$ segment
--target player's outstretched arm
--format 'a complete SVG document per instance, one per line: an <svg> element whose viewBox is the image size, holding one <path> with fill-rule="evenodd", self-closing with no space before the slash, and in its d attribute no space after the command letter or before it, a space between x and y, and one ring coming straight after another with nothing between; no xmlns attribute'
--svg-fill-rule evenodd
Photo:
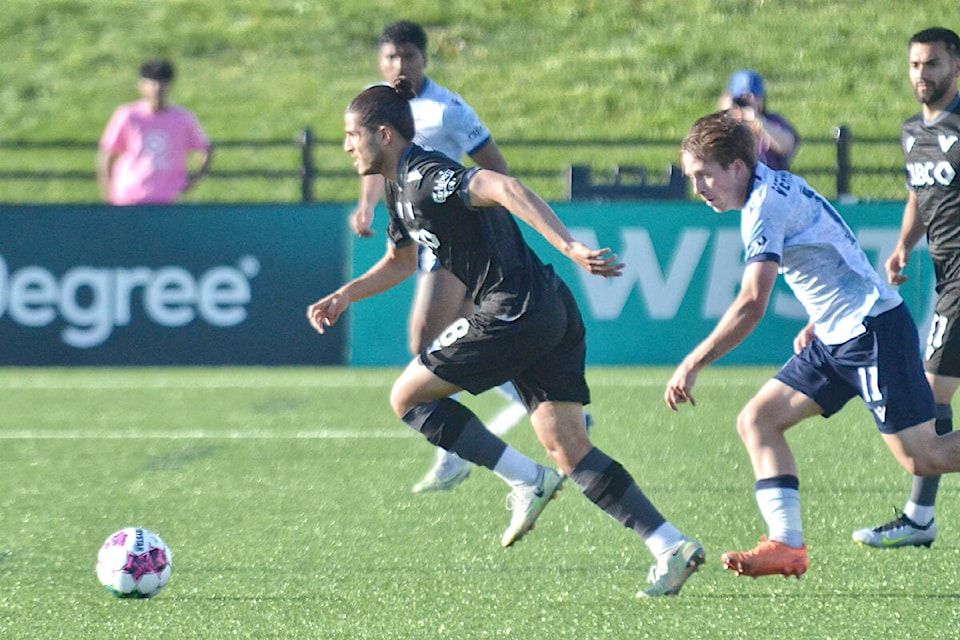
<svg viewBox="0 0 960 640"><path fill-rule="evenodd" d="M501 205L533 228L557 249L591 274L606 277L620 276L625 265L617 262L618 256L608 248L592 249L574 239L549 205L538 195L515 178L487 170L482 170L475 173L470 180L469 189L471 204L478 207Z"/></svg>
<svg viewBox="0 0 960 640"><path fill-rule="evenodd" d="M324 334L327 327L334 325L337 321L342 313L346 310L350 303L349 297L341 290L335 292L326 296L308 307L307 312L308 319L312 327L320 334Z"/></svg>
<svg viewBox="0 0 960 640"><path fill-rule="evenodd" d="M692 390L699 371L735 348L752 332L764 315L778 274L779 263L771 260L749 263L745 269L738 296L724 313L711 333L687 355L677 368L667 385L664 395L665 402L670 409L677 410L679 404L687 402L695 406Z"/></svg>
<svg viewBox="0 0 960 640"><path fill-rule="evenodd" d="M351 303L376 295L397 285L415 272L417 264L417 245L412 242L402 247L389 246L383 257L364 274L342 286L336 291L322 298L307 308L307 317L312 327L321 334L325 333L326 329L334 324Z"/></svg>

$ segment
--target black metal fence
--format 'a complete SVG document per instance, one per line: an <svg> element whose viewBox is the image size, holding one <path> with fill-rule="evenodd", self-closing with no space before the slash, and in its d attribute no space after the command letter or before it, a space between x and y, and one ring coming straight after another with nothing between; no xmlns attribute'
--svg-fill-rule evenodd
<svg viewBox="0 0 960 640"><path fill-rule="evenodd" d="M215 140L217 150L242 150L251 156L242 166L221 166L217 161L209 178L220 180L270 179L299 180L299 201L305 203L314 202L317 182L327 179L343 179L356 177L352 169L324 166L316 161L319 148L339 151L341 141L319 139L306 127L291 138L266 140ZM513 172L521 178L565 178L567 199L677 199L686 197L686 181L670 166L662 177L640 165L617 165L611 177L603 176L595 182L589 167L573 159L564 167L549 171L519 167ZM0 140L0 185L11 182L47 180L94 181L92 162L87 164L86 155L95 153L96 142L69 140L32 141L28 140ZM835 187L834 196L839 199L854 197L851 186L855 176L902 176L902 164L896 154L882 153L886 160L882 165L854 164L852 148L866 148L868 162L875 156L869 152L870 146L896 146L897 140L874 138L855 139L848 126L837 126L831 138L803 138L803 148L819 147L820 151L813 154L815 164L807 164L797 172L807 176L831 177ZM522 153L530 149L571 149L571 158L579 148L655 148L675 150L680 141L660 139L596 140L498 139L498 145ZM44 162L18 163L17 154L55 154L59 152L84 152L84 169ZM262 150L285 158L279 163L257 163Z"/></svg>

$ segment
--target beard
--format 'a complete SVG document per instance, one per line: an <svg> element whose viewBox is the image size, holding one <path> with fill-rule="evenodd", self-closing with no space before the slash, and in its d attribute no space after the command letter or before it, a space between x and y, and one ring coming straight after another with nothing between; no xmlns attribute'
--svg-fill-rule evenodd
<svg viewBox="0 0 960 640"><path fill-rule="evenodd" d="M924 88L914 87L915 98L922 104L927 105L934 104L941 100L947 93L950 87L950 80L938 83L936 82L926 82Z"/></svg>
<svg viewBox="0 0 960 640"><path fill-rule="evenodd" d="M359 170L360 175L376 175L381 173L384 165L384 152L378 148L374 153L370 154L369 161L366 167L361 167Z"/></svg>

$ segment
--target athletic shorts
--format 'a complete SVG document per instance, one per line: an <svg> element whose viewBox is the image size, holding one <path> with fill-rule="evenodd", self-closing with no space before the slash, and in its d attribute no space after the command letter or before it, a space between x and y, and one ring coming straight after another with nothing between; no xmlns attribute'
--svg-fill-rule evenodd
<svg viewBox="0 0 960 640"><path fill-rule="evenodd" d="M934 374L952 377L960 377L960 288L953 287L938 294L935 306L935 311L927 339L926 349L924 359L924 367L927 372Z"/></svg>
<svg viewBox="0 0 960 640"><path fill-rule="evenodd" d="M473 317L459 319L444 331L433 345L420 354L420 362L439 377L475 395L511 380L526 407L531 411L543 401L565 401L589 404L590 394L585 378L585 328L574 297L566 285L557 278L551 281L552 291L544 292L539 302L517 318L508 320L496 318L496 308L486 308L482 301Z"/></svg>
<svg viewBox="0 0 960 640"><path fill-rule="evenodd" d="M935 406L932 392L923 372L916 326L905 305L901 305L876 317L865 319L866 333L839 345L826 345L818 338L788 361L774 377L812 399L822 408L824 417L830 417L841 409L848 400L858 395L864 400L881 432L892 434L935 418Z"/></svg>

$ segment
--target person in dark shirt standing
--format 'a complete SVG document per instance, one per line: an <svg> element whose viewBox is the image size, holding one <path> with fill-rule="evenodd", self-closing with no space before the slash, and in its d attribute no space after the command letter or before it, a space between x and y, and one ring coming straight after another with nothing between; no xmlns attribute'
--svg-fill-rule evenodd
<svg viewBox="0 0 960 640"><path fill-rule="evenodd" d="M901 142L905 160L908 195L897 245L885 265L889 282L898 286L908 278L903 274L912 250L925 234L935 271L937 300L925 351L924 368L936 402L936 430L941 436L952 431L952 398L960 384L960 226L960 180L957 176L960 163L960 96L957 83L960 76L960 37L949 29L934 27L916 33L909 42L909 75L916 99L921 103L921 111L905 121L902 128ZM895 509L894 519L877 527L855 530L852 536L857 543L879 548L931 545L937 534L934 511L940 476L914 477L910 494L902 511Z"/></svg>
<svg viewBox="0 0 960 640"><path fill-rule="evenodd" d="M593 275L618 277L624 267L608 249L593 250L575 240L550 207L516 179L490 170L465 167L445 155L414 145L414 121L409 102L415 95L410 80L400 76L391 86L375 85L357 95L345 111L345 147L360 175L380 174L387 179L388 247L384 257L366 272L308 307L306 316L321 335L353 303L391 288L416 272L417 244L429 247L442 265L466 285L477 307L472 316L454 321L431 346L414 358L393 385L389 403L398 417L433 443L491 471L513 487L513 516L501 544L508 546L528 532L565 478L569 476L592 502L642 538L657 560L647 576L651 586L637 596L675 595L706 558L702 546L679 531L660 514L621 465L592 444L585 428L583 406L591 400L585 377L585 327L570 288L527 246L513 215L527 223L567 257ZM528 410L535 433L564 476L534 463L531 469L510 459L508 446L451 396L462 389L475 394L497 386L511 379Z"/></svg>

